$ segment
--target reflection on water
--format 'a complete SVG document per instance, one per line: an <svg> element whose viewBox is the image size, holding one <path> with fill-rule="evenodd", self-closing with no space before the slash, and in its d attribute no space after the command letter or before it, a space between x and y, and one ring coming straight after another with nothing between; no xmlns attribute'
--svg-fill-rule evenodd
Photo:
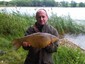
<svg viewBox="0 0 85 64"><path fill-rule="evenodd" d="M81 34L77 35L78 36L66 34L64 37L66 38L77 45L84 49L85 49L85 35Z"/></svg>

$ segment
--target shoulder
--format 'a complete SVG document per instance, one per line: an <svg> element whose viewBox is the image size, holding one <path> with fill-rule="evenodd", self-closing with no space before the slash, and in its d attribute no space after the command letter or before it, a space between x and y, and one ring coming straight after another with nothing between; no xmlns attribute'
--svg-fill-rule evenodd
<svg viewBox="0 0 85 64"><path fill-rule="evenodd" d="M26 31L31 31L33 28L33 26L29 26Z"/></svg>
<svg viewBox="0 0 85 64"><path fill-rule="evenodd" d="M58 32L57 29L52 26L53 25L46 24L46 27L48 31L52 34L56 36L58 36Z"/></svg>
<svg viewBox="0 0 85 64"><path fill-rule="evenodd" d="M47 24L46 23L46 27L50 30L52 31L56 31L58 30L51 25Z"/></svg>
<svg viewBox="0 0 85 64"><path fill-rule="evenodd" d="M25 35L28 35L34 33L34 29L33 26L32 26L28 27L28 28L25 33Z"/></svg>

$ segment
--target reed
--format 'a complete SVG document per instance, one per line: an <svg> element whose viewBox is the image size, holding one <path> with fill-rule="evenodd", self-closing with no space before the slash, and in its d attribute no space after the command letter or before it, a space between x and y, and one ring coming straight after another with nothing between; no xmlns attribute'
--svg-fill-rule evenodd
<svg viewBox="0 0 85 64"><path fill-rule="evenodd" d="M75 34L84 33L85 35L85 26L81 24L76 23L75 21L70 18L70 16L59 17L55 15L54 15L49 19L49 23L55 27L58 31L60 35L63 35L67 33L71 34Z"/></svg>
<svg viewBox="0 0 85 64"><path fill-rule="evenodd" d="M16 35L14 34L21 35L22 35L28 27L32 25L35 21L35 18L32 17L25 14L26 15L22 15L18 13L7 14L5 13L0 13L0 34L5 34L5 35L9 34ZM73 20L69 17L71 16L63 17L59 17L55 15L53 15L53 16L49 18L49 22L47 23L49 23L57 29L60 35L63 35L67 33L74 34L85 33L85 26L80 24L78 24Z"/></svg>
<svg viewBox="0 0 85 64"><path fill-rule="evenodd" d="M28 19L26 15L24 16L23 16L19 14L14 13L12 14L0 13L0 34L8 35L12 34L10 35L20 35L21 37L22 33L23 35L25 31L28 27L28 26L32 25L32 21L33 23L32 19L33 21L32 17L28 17Z"/></svg>

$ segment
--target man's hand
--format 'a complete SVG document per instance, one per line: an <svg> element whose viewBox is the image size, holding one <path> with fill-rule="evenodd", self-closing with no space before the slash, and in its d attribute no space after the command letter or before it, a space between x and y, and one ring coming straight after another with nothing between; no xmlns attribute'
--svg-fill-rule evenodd
<svg viewBox="0 0 85 64"><path fill-rule="evenodd" d="M26 47L31 45L27 42L23 42L23 44L22 45Z"/></svg>

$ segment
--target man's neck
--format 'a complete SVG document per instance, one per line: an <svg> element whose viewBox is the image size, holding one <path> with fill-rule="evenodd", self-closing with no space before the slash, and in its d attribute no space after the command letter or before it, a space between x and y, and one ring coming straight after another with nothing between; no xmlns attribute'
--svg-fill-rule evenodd
<svg viewBox="0 0 85 64"><path fill-rule="evenodd" d="M42 25L36 22L35 24L39 31L41 32L44 25Z"/></svg>

